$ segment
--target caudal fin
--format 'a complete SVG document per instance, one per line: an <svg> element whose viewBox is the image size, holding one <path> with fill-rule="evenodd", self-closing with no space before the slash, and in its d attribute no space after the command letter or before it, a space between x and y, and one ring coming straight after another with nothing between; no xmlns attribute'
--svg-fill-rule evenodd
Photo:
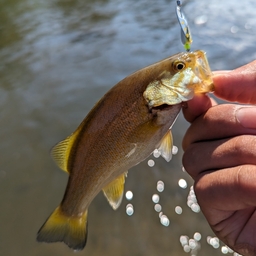
<svg viewBox="0 0 256 256"><path fill-rule="evenodd" d="M84 215L78 216L66 216L61 210L59 206L46 221L39 231L37 235L37 241L42 242L49 242L47 243L56 242L63 242L71 248L75 250L81 250L85 247L87 238L87 211L82 214Z"/></svg>

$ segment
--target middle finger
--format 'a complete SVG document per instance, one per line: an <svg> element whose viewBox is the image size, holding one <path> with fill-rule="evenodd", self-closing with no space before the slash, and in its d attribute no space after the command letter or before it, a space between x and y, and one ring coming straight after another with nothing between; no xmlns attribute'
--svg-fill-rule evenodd
<svg viewBox="0 0 256 256"><path fill-rule="evenodd" d="M188 147L183 156L183 164L186 170L194 179L201 173L208 170L214 170L228 168L245 164L249 164L256 165L256 136L252 135L241 135L235 137L217 140L209 141L205 141L193 143Z"/></svg>
<svg viewBox="0 0 256 256"><path fill-rule="evenodd" d="M256 129L249 129L242 126L240 122L237 121L235 114L237 110L242 107L240 105L226 104L221 104L223 105L218 105L211 108L203 115L199 116L191 125L188 129L184 137L183 142L183 149L186 150L189 145L195 142L209 140L222 139L239 135L244 134L256 134Z"/></svg>

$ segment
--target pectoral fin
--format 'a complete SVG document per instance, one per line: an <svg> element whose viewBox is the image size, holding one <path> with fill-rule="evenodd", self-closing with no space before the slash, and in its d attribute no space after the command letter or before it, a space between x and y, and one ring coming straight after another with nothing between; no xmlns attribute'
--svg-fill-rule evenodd
<svg viewBox="0 0 256 256"><path fill-rule="evenodd" d="M124 190L124 186L126 173L125 173L121 175L113 181L111 182L105 187L102 190L112 208L115 210L119 207L122 201Z"/></svg>
<svg viewBox="0 0 256 256"><path fill-rule="evenodd" d="M172 159L172 155L173 141L172 134L171 130L169 130L162 139L159 146L158 150L163 158L168 162Z"/></svg>

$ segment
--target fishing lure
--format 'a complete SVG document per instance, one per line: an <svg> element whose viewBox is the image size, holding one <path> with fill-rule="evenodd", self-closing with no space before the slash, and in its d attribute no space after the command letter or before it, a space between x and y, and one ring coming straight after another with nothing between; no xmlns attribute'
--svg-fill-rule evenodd
<svg viewBox="0 0 256 256"><path fill-rule="evenodd" d="M192 37L188 23L186 18L184 14L181 9L182 3L181 1L177 1L176 12L179 23L181 27L181 40L184 46L185 50L189 52L190 50L190 46L192 42Z"/></svg>

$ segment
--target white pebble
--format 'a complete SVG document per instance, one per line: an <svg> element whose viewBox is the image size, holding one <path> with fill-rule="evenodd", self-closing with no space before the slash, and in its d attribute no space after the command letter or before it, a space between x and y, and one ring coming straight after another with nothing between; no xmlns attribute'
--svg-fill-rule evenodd
<svg viewBox="0 0 256 256"><path fill-rule="evenodd" d="M181 178L178 182L179 186L184 189L187 188L187 184L186 180L182 179Z"/></svg>
<svg viewBox="0 0 256 256"><path fill-rule="evenodd" d="M224 254L228 254L228 248L226 246L222 246L221 248L221 252Z"/></svg>
<svg viewBox="0 0 256 256"><path fill-rule="evenodd" d="M234 252L231 248L227 246L228 250L229 253L233 253Z"/></svg>
<svg viewBox="0 0 256 256"><path fill-rule="evenodd" d="M158 192L163 192L164 190L164 182L160 180L160 181L157 182L157 188Z"/></svg>
<svg viewBox="0 0 256 256"><path fill-rule="evenodd" d="M186 236L182 235L181 237L180 235L180 242L182 246L188 245L189 238Z"/></svg>
<svg viewBox="0 0 256 256"><path fill-rule="evenodd" d="M178 215L182 214L182 210L183 211L181 207L180 206L176 206L175 209L176 214L180 214Z"/></svg>
<svg viewBox="0 0 256 256"><path fill-rule="evenodd" d="M207 242L209 245L212 237L211 236L207 236Z"/></svg>
<svg viewBox="0 0 256 256"><path fill-rule="evenodd" d="M197 202L197 200L195 194L190 193L192 194L189 195L189 199L193 201L193 202Z"/></svg>
<svg viewBox="0 0 256 256"><path fill-rule="evenodd" d="M178 147L177 146L173 146L172 151L172 155L176 155L178 152Z"/></svg>
<svg viewBox="0 0 256 256"><path fill-rule="evenodd" d="M190 192L188 193L192 194L196 194L194 192L194 189L192 185L190 188Z"/></svg>
<svg viewBox="0 0 256 256"><path fill-rule="evenodd" d="M149 161L148 159L148 165L149 167L153 167L155 164L154 160L150 159Z"/></svg>
<svg viewBox="0 0 256 256"><path fill-rule="evenodd" d="M211 238L209 242L211 244L209 245L213 245L211 246L216 249L219 248L220 244L219 243L219 239L216 237L212 237L214 238Z"/></svg>
<svg viewBox="0 0 256 256"><path fill-rule="evenodd" d="M132 200L133 196L133 195L132 191L127 191L125 196L126 196L127 201L128 200Z"/></svg>
<svg viewBox="0 0 256 256"><path fill-rule="evenodd" d="M159 204L155 204L154 208L156 212L160 212L162 210L162 206Z"/></svg>
<svg viewBox="0 0 256 256"><path fill-rule="evenodd" d="M192 204L193 204L195 203L191 200L189 200L188 199L187 204L191 209Z"/></svg>
<svg viewBox="0 0 256 256"><path fill-rule="evenodd" d="M185 245L183 248L184 251L188 253L188 251L189 253L191 249L189 245Z"/></svg>
<svg viewBox="0 0 256 256"><path fill-rule="evenodd" d="M126 212L128 216L129 216L133 215L134 211L133 205L132 204L128 204L126 207Z"/></svg>
<svg viewBox="0 0 256 256"><path fill-rule="evenodd" d="M200 211L200 207L197 203L193 203L191 206L191 210L196 213L199 213Z"/></svg>
<svg viewBox="0 0 256 256"><path fill-rule="evenodd" d="M186 173L185 167L183 165L182 170L182 171Z"/></svg>
<svg viewBox="0 0 256 256"><path fill-rule="evenodd" d="M189 239L189 245L191 249L195 249L197 246L197 242L193 239Z"/></svg>
<svg viewBox="0 0 256 256"><path fill-rule="evenodd" d="M158 203L160 199L159 195L155 194L152 196L152 200L154 203Z"/></svg>
<svg viewBox="0 0 256 256"><path fill-rule="evenodd" d="M153 155L155 158L159 158L161 154L158 149L156 149L153 151Z"/></svg>
<svg viewBox="0 0 256 256"><path fill-rule="evenodd" d="M200 241L202 237L200 233L198 232L196 232L193 237L195 237L193 238L197 241Z"/></svg>
<svg viewBox="0 0 256 256"><path fill-rule="evenodd" d="M169 226L170 222L167 216L166 215L162 215L160 218L160 221L163 226Z"/></svg>

